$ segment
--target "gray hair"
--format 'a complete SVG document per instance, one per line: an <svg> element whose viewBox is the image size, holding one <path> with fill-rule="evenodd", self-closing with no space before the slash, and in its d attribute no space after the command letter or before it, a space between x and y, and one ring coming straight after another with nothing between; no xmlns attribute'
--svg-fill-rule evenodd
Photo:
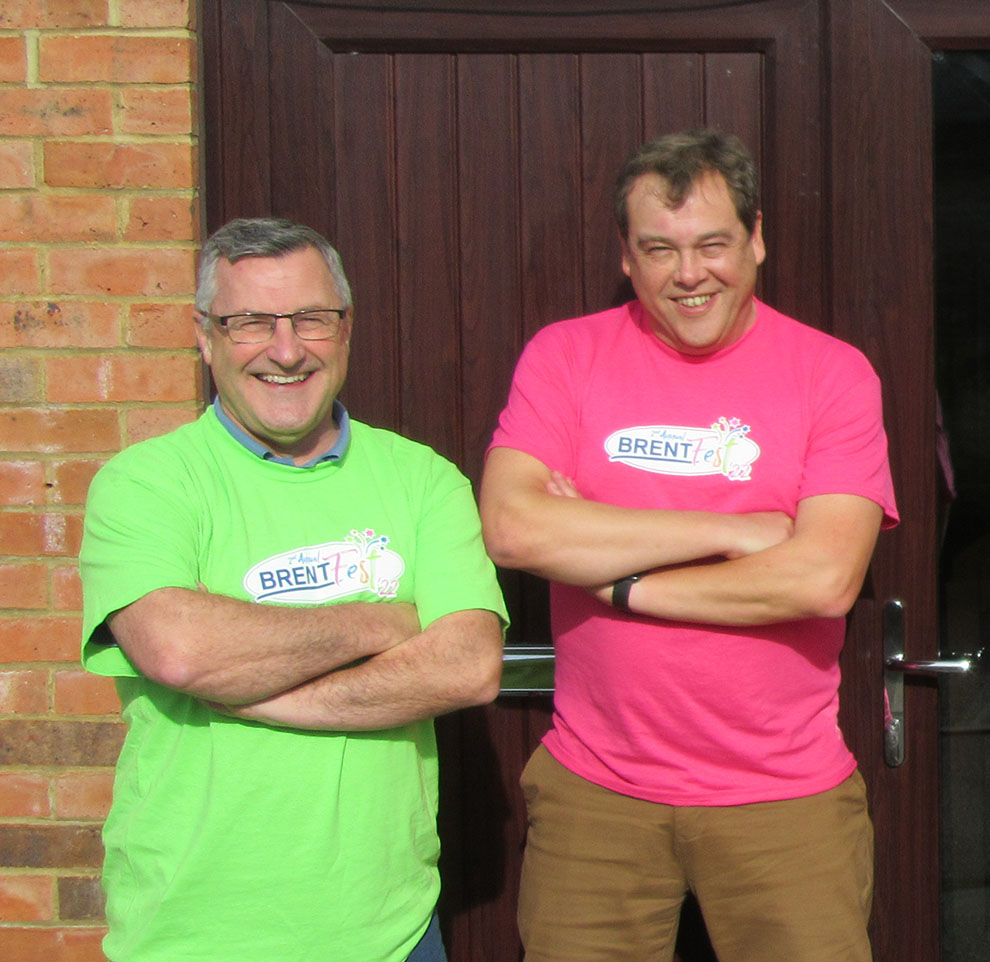
<svg viewBox="0 0 990 962"><path fill-rule="evenodd" d="M759 194L757 172L751 156L738 137L710 128L696 128L689 131L667 135L645 143L632 154L621 169L616 181L614 197L614 212L622 238L628 238L628 196L635 181L644 174L655 173L666 181L667 198L675 209L683 203L696 181L706 173L719 173L725 179L738 216L750 235L755 228L759 211Z"/></svg>
<svg viewBox="0 0 990 962"><path fill-rule="evenodd" d="M352 302L350 288L338 253L321 234L306 226L286 219L274 218L241 218L230 221L211 235L203 246L199 261L195 302L196 309L202 313L209 313L217 292L217 268L221 257L232 263L246 257L276 257L311 247L319 252L326 263L345 308L349 308Z"/></svg>

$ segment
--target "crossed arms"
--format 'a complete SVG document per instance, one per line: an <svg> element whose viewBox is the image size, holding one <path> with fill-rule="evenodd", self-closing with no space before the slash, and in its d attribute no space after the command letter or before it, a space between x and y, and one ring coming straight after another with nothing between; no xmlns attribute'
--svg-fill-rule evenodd
<svg viewBox="0 0 990 962"><path fill-rule="evenodd" d="M316 729L359 730L391 727L492 700L497 693L501 666L501 628L497 615L487 610L463 610L443 616L421 631L414 606L402 603L348 603L308 608L267 606L181 588L160 588L108 616L107 623L118 644L144 675L158 683L190 693L225 713L278 726Z"/></svg>
<svg viewBox="0 0 990 962"><path fill-rule="evenodd" d="M496 447L488 455L479 502L488 553L497 564L528 571L556 581L584 587L608 604L613 581L642 570L651 572L633 585L628 601L632 612L658 618L719 625L753 625L816 617L842 617L853 605L863 582L883 516L880 505L856 495L821 495L800 501L794 521L779 512L745 514L629 509L583 499L571 482L531 456L511 448Z"/></svg>

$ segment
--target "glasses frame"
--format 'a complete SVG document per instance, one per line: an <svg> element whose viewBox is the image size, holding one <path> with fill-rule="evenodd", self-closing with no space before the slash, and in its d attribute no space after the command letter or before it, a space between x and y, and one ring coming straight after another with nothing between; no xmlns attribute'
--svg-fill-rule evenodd
<svg viewBox="0 0 990 962"><path fill-rule="evenodd" d="M256 344L266 343L274 334L278 319L283 318L288 318L297 337L307 341L314 341L333 340L339 335L341 326L346 318L349 308L310 308L288 313L260 312L240 312L227 315L218 315L202 312L202 316L220 328L233 343ZM227 323L233 318L267 318L271 320L269 335L261 340L238 341L232 335ZM296 325L296 317L325 312L332 313L338 315L338 324L333 333L319 337L308 336L300 331Z"/></svg>

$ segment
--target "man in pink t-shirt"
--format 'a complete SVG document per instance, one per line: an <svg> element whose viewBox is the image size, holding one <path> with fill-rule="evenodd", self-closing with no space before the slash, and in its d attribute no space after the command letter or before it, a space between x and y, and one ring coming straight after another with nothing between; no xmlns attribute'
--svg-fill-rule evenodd
<svg viewBox="0 0 990 962"><path fill-rule="evenodd" d="M557 664L553 726L522 776L530 821L518 914L528 962L671 960L681 904L688 890L696 894L720 962L870 960L867 929L872 893L872 833L862 780L838 727L838 660L847 612L859 593L880 527L897 523L876 374L860 352L755 300L755 279L765 255L753 163L737 138L704 129L649 142L629 159L617 181L616 206L623 259L637 299L623 307L545 327L524 350L488 456L480 497L486 543L495 561L549 578Z"/></svg>

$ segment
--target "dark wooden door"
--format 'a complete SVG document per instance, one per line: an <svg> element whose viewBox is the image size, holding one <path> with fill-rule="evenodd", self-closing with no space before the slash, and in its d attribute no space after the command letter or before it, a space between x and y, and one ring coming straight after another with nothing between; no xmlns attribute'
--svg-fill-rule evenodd
<svg viewBox="0 0 990 962"><path fill-rule="evenodd" d="M937 4L873 0L666 0L517 0L498 5L471 0L348 1L203 0L206 212L210 230L232 216L274 213L303 220L326 233L341 250L356 296L355 342L345 400L354 415L426 441L461 465L475 481L521 345L541 325L626 299L610 211L611 182L623 156L646 137L702 122L734 130L750 145L762 167L767 258L760 293L776 307L862 346L883 377L902 527L884 536L863 595L851 617L843 668L843 723L870 787L878 838L877 895L873 932L878 962L933 962L937 957L935 688L910 685L906 764L890 770L882 758L881 610L885 601L898 597L908 611L908 654L920 658L934 651L934 460L928 63L932 47L910 24L936 7L966 8L963 0ZM546 698L510 698L441 721L444 920L451 962L514 962L519 956L514 911L525 818L516 780L526 759L549 722ZM513 615L510 644L547 644L545 592L535 581L506 571L503 582ZM693 939L681 949L685 962L706 958Z"/></svg>

